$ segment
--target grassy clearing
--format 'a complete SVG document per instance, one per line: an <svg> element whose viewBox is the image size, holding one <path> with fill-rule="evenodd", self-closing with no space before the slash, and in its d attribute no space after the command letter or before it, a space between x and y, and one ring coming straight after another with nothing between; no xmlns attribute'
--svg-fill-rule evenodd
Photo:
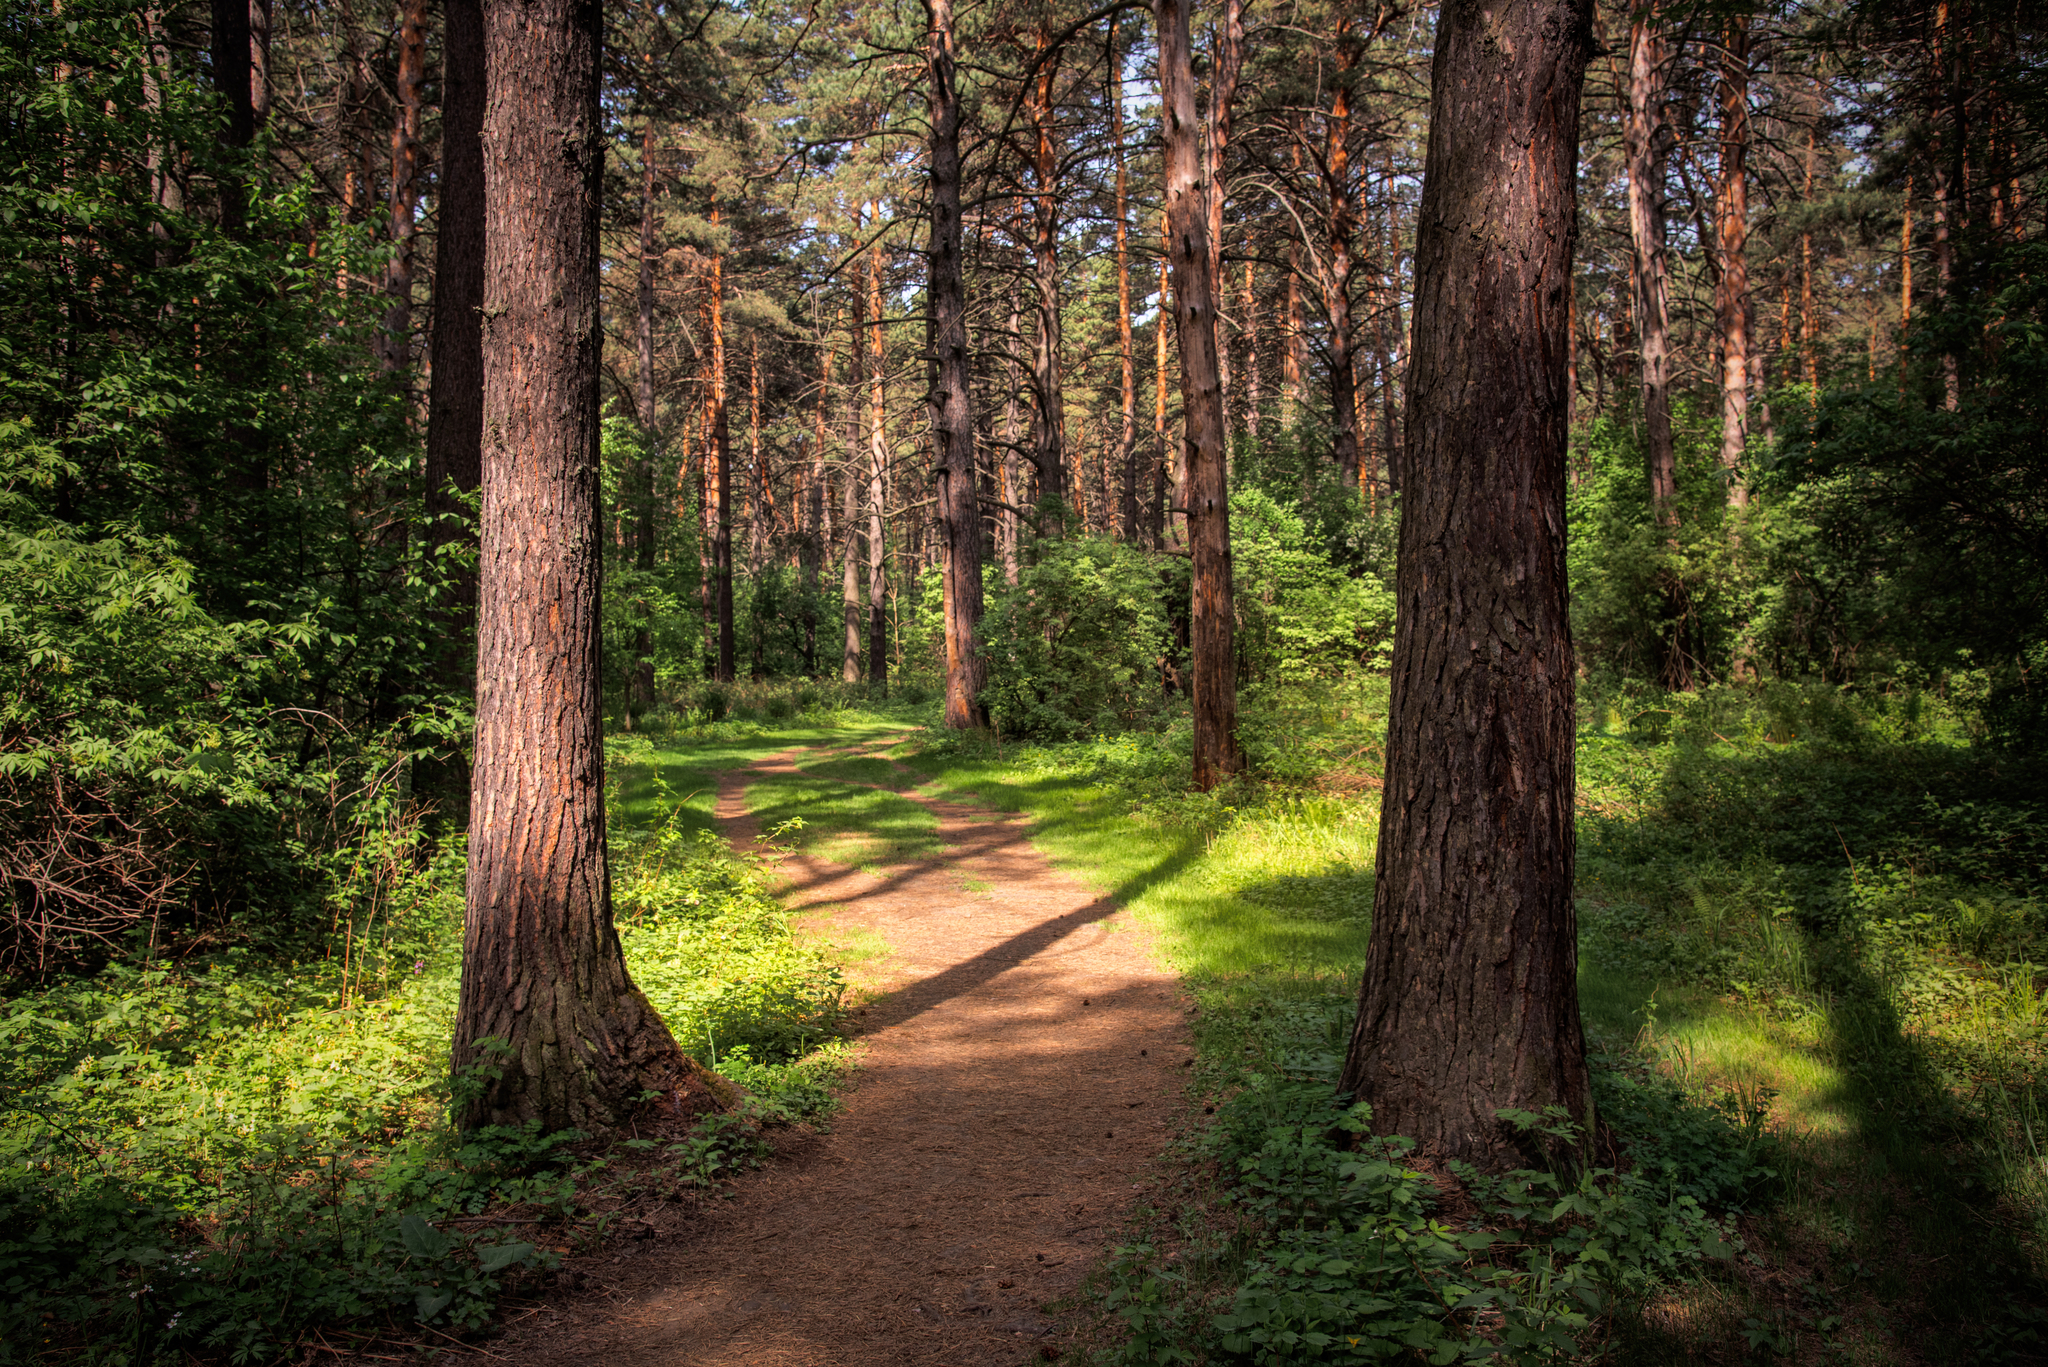
<svg viewBox="0 0 2048 1367"><path fill-rule="evenodd" d="M1590 1036L1606 1060L1603 1112L1638 1126L1637 1151L1663 1163L1655 1135L1702 1124L1742 1152L1767 1128L1778 1181L1721 1207L1741 1210L1742 1258L1708 1273L1694 1273L1605 1317L1602 1348L1623 1361L1658 1362L1693 1356L1882 1362L1998 1360L2040 1336L2048 1129L2041 1124L2044 790L2035 771L1933 734L1904 734L1883 715L1848 715L1839 697L1779 692L1768 698L1659 699L1648 731L1597 705L1581 744L1581 998ZM1121 899L1153 927L1196 999L1197 1092L1213 1099L1260 1088L1340 1046L1369 929L1376 800L1352 763L1332 795L1302 781L1192 796L1179 786L1185 763L1171 734L1029 747L939 736L904 752L938 791L1029 813L1046 854ZM1250 1276L1247 1248L1184 1246L1182 1305Z"/></svg>

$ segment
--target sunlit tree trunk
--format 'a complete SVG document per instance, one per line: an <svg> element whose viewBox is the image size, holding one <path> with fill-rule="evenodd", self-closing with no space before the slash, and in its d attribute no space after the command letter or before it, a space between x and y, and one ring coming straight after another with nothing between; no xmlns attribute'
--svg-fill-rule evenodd
<svg viewBox="0 0 2048 1367"><path fill-rule="evenodd" d="M1155 451L1150 543L1155 550L1163 547L1170 526L1176 545L1182 541L1184 519L1178 511L1170 511L1170 504L1179 492L1179 463L1170 451L1167 428L1169 403L1169 318L1171 307L1168 262L1163 251L1158 263L1158 303L1154 323L1155 339L1154 429Z"/></svg>
<svg viewBox="0 0 2048 1367"><path fill-rule="evenodd" d="M1208 227L1209 277L1217 293L1218 323L1218 384L1225 410L1224 429L1226 448L1231 436L1228 414L1233 379L1227 341L1221 322L1220 310L1227 284L1222 262L1222 249L1227 191L1223 173L1232 133L1232 108L1243 65L1244 39L1242 0L1223 0L1223 21L1215 35L1217 48L1211 72L1204 181Z"/></svg>
<svg viewBox="0 0 2048 1367"><path fill-rule="evenodd" d="M1017 509L1024 498L1018 450L1020 424L1018 397L1021 386L1021 369L1016 355L1021 343L1022 316L1018 288L1013 281L1010 289L1006 357L1006 393L999 471L999 498L1003 505L997 516L1003 576L1007 584L1015 585L1019 578L1019 548L1022 524Z"/></svg>
<svg viewBox="0 0 2048 1367"><path fill-rule="evenodd" d="M723 290L724 278L724 254L718 252L709 258L706 307L710 374L707 389L707 492L711 502L713 596L717 630L715 678L725 684L736 679L736 658L733 599L731 452ZM720 220L720 207L714 202L709 218L715 230Z"/></svg>
<svg viewBox="0 0 2048 1367"><path fill-rule="evenodd" d="M1259 435L1262 401L1260 335L1256 286L1255 262L1247 258L1244 264L1244 279L1242 299L1242 328L1245 339L1246 425L1249 436L1255 443Z"/></svg>
<svg viewBox="0 0 2048 1367"><path fill-rule="evenodd" d="M982 612L981 525L977 485L961 224L960 103L956 80L952 0L924 0L928 21L928 70L931 135L929 280L934 376L930 399L942 572L945 649L944 725L955 730L987 727L988 713L980 698L987 669L979 633Z"/></svg>
<svg viewBox="0 0 2048 1367"><path fill-rule="evenodd" d="M483 1065L485 1082L459 1118L466 1127L539 1121L544 1130L608 1131L621 1123L643 1089L672 1084L681 1059L667 1030L627 973L612 919L606 855L599 655L601 638L599 198L605 149L599 106L600 10L594 0L505 0L487 13L490 85L484 136L486 167L485 433L478 700L463 971L453 1050L455 1068Z"/></svg>
<svg viewBox="0 0 2048 1367"><path fill-rule="evenodd" d="M1580 95L1591 37L1592 0L1446 0L1438 16L1427 155L1417 227L1414 317L1388 740L1371 933L1357 1016L1338 1087L1371 1104L1376 1131L1414 1137L1425 1153L1519 1166L1527 1157L1497 1110L1560 1105L1581 1122L1592 1119L1577 997L1574 907L1574 670L1566 603L1564 334L1572 276Z"/></svg>
<svg viewBox="0 0 2048 1367"><path fill-rule="evenodd" d="M870 248L868 290L871 335L869 353L870 417L869 421L868 516L868 657L867 682L871 696L886 697L888 673L886 542L885 532L888 454L886 422L886 337L881 286L881 249L879 242Z"/></svg>
<svg viewBox="0 0 2048 1367"><path fill-rule="evenodd" d="M1216 354L1216 281L1210 273L1207 196L1199 179L1200 157L1186 0L1155 0L1165 155L1165 196L1175 324L1180 339L1188 536L1192 557L1191 693L1194 732L1193 777L1198 788L1207 791L1244 767L1235 732L1234 610L1221 390Z"/></svg>

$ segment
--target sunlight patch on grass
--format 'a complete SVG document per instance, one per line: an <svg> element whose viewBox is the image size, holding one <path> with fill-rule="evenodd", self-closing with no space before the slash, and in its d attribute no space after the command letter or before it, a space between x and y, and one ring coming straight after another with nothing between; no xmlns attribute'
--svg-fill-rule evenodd
<svg viewBox="0 0 2048 1367"><path fill-rule="evenodd" d="M937 856L943 849L937 818L924 807L891 793L813 777L773 775L748 786L744 800L766 833L786 822L800 819L803 827L787 836L788 843L808 855L842 864L880 868Z"/></svg>

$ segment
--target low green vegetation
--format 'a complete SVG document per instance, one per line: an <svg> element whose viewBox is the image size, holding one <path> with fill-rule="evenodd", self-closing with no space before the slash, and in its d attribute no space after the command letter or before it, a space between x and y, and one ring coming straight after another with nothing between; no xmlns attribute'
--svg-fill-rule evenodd
<svg viewBox="0 0 2048 1367"><path fill-rule="evenodd" d="M1174 1197L1139 1216L1097 1283L1127 1331L1117 1362L1348 1362L1401 1353L1480 1354L1475 1324L1517 1356L1542 1359L1561 1343L1646 1364L1714 1354L1878 1362L1997 1360L2038 1336L2048 1201L2041 1104L2047 815L2038 765L1970 738L1968 716L1933 694L1863 700L1832 689L1781 686L1686 695L1588 691L1580 746L1582 1005L1598 1063L1599 1159L1619 1175L1514 1179L1558 1183L1588 1205L1535 1221L1468 1181L1448 1205L1395 1155L1365 1160L1322 1137L1348 1124L1328 1101L1369 932L1376 809L1373 692L1299 685L1247 716L1248 736L1273 735L1278 773L1203 795L1185 791L1182 732L1029 745L936 735L903 752L937 791L1030 813L1040 848L1117 896L1154 929L1194 1000L1195 1096L1219 1112L1190 1131ZM1414 1252L1396 1287L1386 1267L1351 1256L1366 1227ZM1460 1254L1432 1220L1499 1236ZM1359 1346L1333 1328L1376 1323ZM1574 1241L1598 1238L1604 1252L1585 1262Z"/></svg>
<svg viewBox="0 0 2048 1367"><path fill-rule="evenodd" d="M622 1205L704 1189L763 1154L766 1127L828 1120L847 1056L840 1038L842 979L823 951L799 944L758 869L701 828L702 810L663 782L789 745L793 735L730 719L661 754L673 769L622 769L613 841L616 913L629 967L686 1050L750 1094L740 1112L711 1116L679 1141L635 1141L607 1154L575 1134L494 1128L458 1135L445 1119L464 1078L449 1079L447 1061L460 969L463 861L458 843L422 863L416 831L362 851L361 867L339 885L329 954L290 963L241 946L154 960L146 954L13 995L0 1008L0 1363L58 1357L137 1364L198 1354L254 1362L278 1360L327 1325L483 1327L507 1290L536 1288L562 1254L600 1238Z"/></svg>

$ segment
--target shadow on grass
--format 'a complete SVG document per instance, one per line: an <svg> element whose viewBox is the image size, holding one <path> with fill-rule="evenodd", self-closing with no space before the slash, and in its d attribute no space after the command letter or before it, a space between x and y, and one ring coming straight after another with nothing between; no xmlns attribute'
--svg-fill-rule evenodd
<svg viewBox="0 0 2048 1367"><path fill-rule="evenodd" d="M1623 890L1610 924L1621 927L1616 963L1585 974L1587 1014L1617 1033L1633 1015L1654 1021L1653 992L1687 1018L1662 1024L1666 1060L1718 1082L1783 1087L1786 1114L1810 1123L1788 1139L1789 1177L1783 1202L1753 1224L1770 1268L1736 1277L1738 1293L1648 1315L1625 1329L1625 1361L1668 1361L1703 1352L1743 1355L1743 1340L1769 1332L1799 1358L1835 1338L1829 1353L1876 1361L2048 1362L2048 1290L2037 1236L2044 1213L2002 1188L1995 1160L2015 1142L1995 1099L2014 1091L2038 1107L2039 1069L2002 1020L1962 1033L1957 1002L1971 1002L1971 962L2030 952L2029 935L1964 956L1944 920L1952 893L2009 897L2032 888L2025 818L2039 813L2004 760L1935 746L1672 746L1662 758L1647 816L1583 818L1581 878ZM1913 1029L1900 1003L1917 999L1933 1030ZM1711 984L1669 992L1658 980Z"/></svg>

